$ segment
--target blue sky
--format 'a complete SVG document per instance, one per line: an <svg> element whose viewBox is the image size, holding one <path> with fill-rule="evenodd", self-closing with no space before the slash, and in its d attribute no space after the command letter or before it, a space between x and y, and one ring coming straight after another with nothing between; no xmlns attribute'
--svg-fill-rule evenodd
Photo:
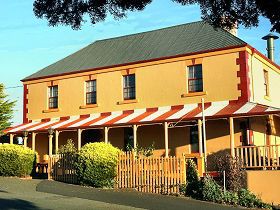
<svg viewBox="0 0 280 210"><path fill-rule="evenodd" d="M105 21L93 26L86 22L80 31L74 31L69 27L63 26L53 27L49 27L46 20L36 19L33 13L33 0L11 0L2 4L0 8L0 60L1 64L0 68L1 76L0 82L4 84L7 88L12 87L21 86L21 79L62 58L97 40L156 29L169 26L200 20L200 11L198 6L184 6L174 3L170 0L154 0L152 4L148 5L144 11L138 12L128 13L127 18L118 21L109 16ZM266 43L260 39L270 31L270 22L262 17L258 28L245 29L241 27L238 31L238 36L256 48L266 55ZM11 100L17 100L13 121L14 125L22 122L22 87L5 89ZM280 40L276 41L276 62L280 64Z"/></svg>

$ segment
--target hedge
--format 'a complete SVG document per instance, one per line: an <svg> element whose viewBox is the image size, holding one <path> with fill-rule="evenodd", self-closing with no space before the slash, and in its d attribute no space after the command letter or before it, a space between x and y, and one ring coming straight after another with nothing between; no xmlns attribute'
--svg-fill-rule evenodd
<svg viewBox="0 0 280 210"><path fill-rule="evenodd" d="M108 144L101 142L97 142L93 143L90 143L83 146L80 151L78 155L76 169L77 167L77 173L78 179L81 184L96 187L113 187L114 183L114 178L116 177L117 173L116 169L118 161L118 155L120 150L114 147L110 144Z"/></svg>
<svg viewBox="0 0 280 210"><path fill-rule="evenodd" d="M0 144L0 176L16 176L21 177L31 175L34 165L36 162L36 153L29 148L18 145L10 144Z"/></svg>

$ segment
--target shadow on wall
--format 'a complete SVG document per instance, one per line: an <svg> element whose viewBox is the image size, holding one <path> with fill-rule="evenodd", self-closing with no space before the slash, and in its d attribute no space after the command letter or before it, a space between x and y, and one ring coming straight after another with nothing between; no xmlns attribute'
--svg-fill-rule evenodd
<svg viewBox="0 0 280 210"><path fill-rule="evenodd" d="M230 149L226 149L222 150L217 151L219 152L212 153L207 156L207 170L210 171L218 171L218 166L217 164L219 159L220 159L224 157L229 154L230 154Z"/></svg>
<svg viewBox="0 0 280 210"><path fill-rule="evenodd" d="M222 163L226 163L224 161L227 155L230 155L230 149L223 149L225 150L220 150L217 152L211 154L207 156L207 171L219 171L218 163L220 159L221 161L222 159ZM247 175L248 174L244 173L243 169L241 169L242 171L242 178L240 182L240 186L243 188L247 188ZM227 165L227 163L224 167L233 169L232 168L232 165ZM234 169L232 172L233 174L237 172ZM219 181L223 181L222 179ZM227 160L226 162L228 163ZM222 184L221 182L220 184Z"/></svg>
<svg viewBox="0 0 280 210"><path fill-rule="evenodd" d="M14 209L29 210L39 210L42 209L36 206L31 202L19 199L8 199L0 198L0 205L1 210L10 210Z"/></svg>

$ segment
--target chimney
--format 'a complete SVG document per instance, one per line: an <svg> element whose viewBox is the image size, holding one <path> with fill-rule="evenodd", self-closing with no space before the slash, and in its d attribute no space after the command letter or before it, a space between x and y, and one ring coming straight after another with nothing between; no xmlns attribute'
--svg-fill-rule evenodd
<svg viewBox="0 0 280 210"><path fill-rule="evenodd" d="M279 37L271 33L269 33L269 34L261 38L264 40L267 40L267 50L268 58L272 60L273 62L274 60L274 40L278 39Z"/></svg>

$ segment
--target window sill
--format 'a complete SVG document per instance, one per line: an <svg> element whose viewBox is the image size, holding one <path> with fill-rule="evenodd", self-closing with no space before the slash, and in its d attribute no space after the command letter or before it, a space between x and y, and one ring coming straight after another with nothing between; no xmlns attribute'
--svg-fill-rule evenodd
<svg viewBox="0 0 280 210"><path fill-rule="evenodd" d="M266 96L265 94L264 99L270 101L271 101L271 100L270 96Z"/></svg>
<svg viewBox="0 0 280 210"><path fill-rule="evenodd" d="M186 93L181 95L181 98L192 97L196 96L200 96L207 95L207 91L202 91L204 92L200 92Z"/></svg>
<svg viewBox="0 0 280 210"><path fill-rule="evenodd" d="M48 113L61 111L57 108L53 109L51 109L43 110L42 113Z"/></svg>
<svg viewBox="0 0 280 210"><path fill-rule="evenodd" d="M79 107L81 109L94 108L98 107L98 104L89 104L87 105L83 105Z"/></svg>
<svg viewBox="0 0 280 210"><path fill-rule="evenodd" d="M137 103L140 101L137 99L132 99L130 100L125 100L117 102L117 105L128 104L133 103Z"/></svg>

